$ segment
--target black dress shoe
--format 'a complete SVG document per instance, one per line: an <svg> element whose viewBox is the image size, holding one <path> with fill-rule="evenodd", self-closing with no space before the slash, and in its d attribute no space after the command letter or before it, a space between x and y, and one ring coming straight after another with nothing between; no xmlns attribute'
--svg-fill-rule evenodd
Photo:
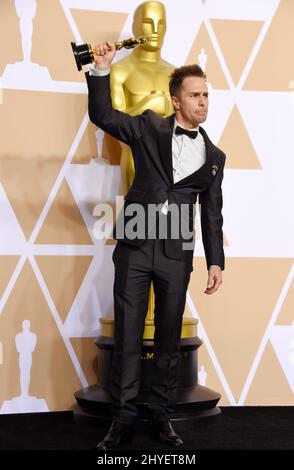
<svg viewBox="0 0 294 470"><path fill-rule="evenodd" d="M114 448L119 447L120 444L125 443L131 443L133 439L133 426L122 423L114 420L111 425L107 434L101 442L99 442L96 448L99 450L105 450Z"/></svg>
<svg viewBox="0 0 294 470"><path fill-rule="evenodd" d="M153 433L158 440L163 443L175 448L179 447L184 444L183 443L182 439L180 437L174 430L172 426L170 421L161 421L153 420L152 423L152 427Z"/></svg>

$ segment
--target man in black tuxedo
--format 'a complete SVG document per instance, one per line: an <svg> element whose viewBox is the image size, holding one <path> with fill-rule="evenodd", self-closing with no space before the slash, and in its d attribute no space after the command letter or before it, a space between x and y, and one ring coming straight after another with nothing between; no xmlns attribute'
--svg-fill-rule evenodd
<svg viewBox="0 0 294 470"><path fill-rule="evenodd" d="M111 101L109 77L110 65L116 53L114 43L108 42L94 49L95 63L86 75L89 93L89 115L92 122L108 133L131 147L135 166L135 177L115 226L114 236L118 241L113 254L115 269L114 293L115 333L111 380L111 388L113 421L107 434L97 447L102 450L119 446L123 442L131 441L137 412L135 401L139 391L141 354L145 318L148 308L148 295L151 281L153 281L155 297L155 327L153 369L149 399L149 406L154 434L160 441L173 447L178 447L184 443L171 425L170 416L175 409L176 402L177 370L179 360L181 329L187 290L193 265L193 256L195 241L194 225L195 205L198 195L201 206L201 224L208 274L206 294L213 294L220 286L224 269L222 201L222 184L225 154L212 144L203 128L198 125L206 120L208 108L208 93L204 73L198 65L183 66L173 72L170 81L170 90L175 114L165 119L149 110L135 117L113 109ZM150 209L155 205L158 209L152 218ZM155 92L154 99L162 99Z"/></svg>

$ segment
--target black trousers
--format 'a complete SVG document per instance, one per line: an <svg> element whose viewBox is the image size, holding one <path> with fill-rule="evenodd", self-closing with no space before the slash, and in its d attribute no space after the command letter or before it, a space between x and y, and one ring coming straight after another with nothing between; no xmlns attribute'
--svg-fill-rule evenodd
<svg viewBox="0 0 294 470"><path fill-rule="evenodd" d="M184 261L169 259L164 254L164 239L146 239L140 247L131 246L119 241L116 246L113 257L115 268L115 277L113 289L115 329L114 350L111 373L111 382L110 391L112 398L112 417L124 423L132 424L137 417L136 398L139 392L141 368L141 360L144 324L148 308L149 292L151 281L153 281L155 297L155 306L154 319L155 325L154 348L152 377L149 398L149 409L153 419L167 420L175 409L176 399L177 376L180 353L180 342L182 321L185 305L187 288L190 280L191 266Z"/></svg>

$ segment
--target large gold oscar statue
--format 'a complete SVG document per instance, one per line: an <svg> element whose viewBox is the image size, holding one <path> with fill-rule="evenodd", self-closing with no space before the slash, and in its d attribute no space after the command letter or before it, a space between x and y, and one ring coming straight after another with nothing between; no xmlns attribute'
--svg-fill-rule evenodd
<svg viewBox="0 0 294 470"><path fill-rule="evenodd" d="M146 1L138 6L133 16L133 33L135 37L147 37L147 42L134 50L130 55L111 65L111 94L113 107L119 110L124 111L132 115L138 115L147 109L151 109L162 117L166 117L174 112L169 93L169 77L175 67L161 58L161 51L166 30L166 17L164 5L156 1ZM134 164L130 147L121 143L122 150L120 163L121 173L121 191L124 195L129 189L134 179ZM147 317L146 316L144 337L153 337L154 319L154 290L151 284ZM106 141L109 146L113 148L112 139L108 135Z"/></svg>
<svg viewBox="0 0 294 470"><path fill-rule="evenodd" d="M161 58L161 50L166 30L166 18L164 5L155 1L147 1L138 6L134 14L133 23L133 32L136 37L146 36L147 42L134 50L131 54L111 66L111 89L112 101L114 108L136 116L147 109L151 109L158 114L165 117L173 113L173 109L169 92L169 76L175 67ZM134 165L130 148L122 143L121 170L122 191L124 195L129 190L134 178Z"/></svg>

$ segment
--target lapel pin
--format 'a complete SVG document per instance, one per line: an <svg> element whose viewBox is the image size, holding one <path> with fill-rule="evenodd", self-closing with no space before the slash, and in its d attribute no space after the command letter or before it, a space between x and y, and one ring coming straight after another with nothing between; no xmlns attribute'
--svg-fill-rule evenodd
<svg viewBox="0 0 294 470"><path fill-rule="evenodd" d="M217 165L213 165L212 168L212 172L213 176L215 176L218 170L218 166Z"/></svg>

